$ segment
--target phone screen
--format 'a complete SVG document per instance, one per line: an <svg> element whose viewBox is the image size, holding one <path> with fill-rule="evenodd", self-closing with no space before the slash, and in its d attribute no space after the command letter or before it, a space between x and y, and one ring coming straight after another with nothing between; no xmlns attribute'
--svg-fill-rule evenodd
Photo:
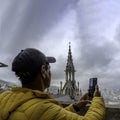
<svg viewBox="0 0 120 120"><path fill-rule="evenodd" d="M90 80L90 87L94 86L93 85L93 80Z"/></svg>
<svg viewBox="0 0 120 120"><path fill-rule="evenodd" d="M89 97L91 97L92 99L95 89L95 87L97 83L97 78L90 78L89 83Z"/></svg>

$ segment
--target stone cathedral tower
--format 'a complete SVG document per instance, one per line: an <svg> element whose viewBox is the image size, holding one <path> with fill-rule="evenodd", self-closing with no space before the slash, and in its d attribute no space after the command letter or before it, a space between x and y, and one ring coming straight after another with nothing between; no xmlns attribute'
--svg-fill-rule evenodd
<svg viewBox="0 0 120 120"><path fill-rule="evenodd" d="M72 57L71 46L69 42L69 46L68 55L67 62L65 72L65 74L66 78L65 76L66 81L63 87L62 86L62 82L59 83L61 84L60 91L61 96L62 94L67 95L69 95L71 99L74 99L75 100L77 96L78 94L79 96L79 83L78 81L78 86L76 85L75 74L76 71L75 70Z"/></svg>

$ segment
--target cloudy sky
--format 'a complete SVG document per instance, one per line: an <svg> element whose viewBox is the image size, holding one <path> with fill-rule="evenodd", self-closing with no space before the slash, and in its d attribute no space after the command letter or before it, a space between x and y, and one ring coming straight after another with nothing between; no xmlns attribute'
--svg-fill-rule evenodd
<svg viewBox="0 0 120 120"><path fill-rule="evenodd" d="M1 79L19 84L18 80L11 71L11 63L13 59L21 49L29 47L37 48L43 52L47 55L51 55L56 57L57 61L56 63L51 65L52 77L52 85L56 85L59 86L60 81L65 82L65 75L64 71L65 69L68 52L69 41L71 42L71 46L74 65L76 70L76 81L80 81L80 88L87 88L88 84L89 78L94 77L98 77L98 81L101 88L120 88L120 0L18 0L0 0L0 61L9 65L9 67L5 68L0 68L0 79Z"/></svg>

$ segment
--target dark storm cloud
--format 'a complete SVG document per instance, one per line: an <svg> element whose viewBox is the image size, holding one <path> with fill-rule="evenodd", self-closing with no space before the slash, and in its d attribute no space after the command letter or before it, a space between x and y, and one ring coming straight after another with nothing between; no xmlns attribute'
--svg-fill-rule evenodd
<svg viewBox="0 0 120 120"><path fill-rule="evenodd" d="M53 53L57 58L57 62L53 65L51 67L53 75L52 74L53 83L59 84L60 81L65 81L65 72L64 72L67 60L67 53L68 53L62 45L67 43L62 41L72 41L76 45L74 49L71 43L73 59L76 71L76 80L81 82L80 86L87 86L89 78L98 76L101 85L105 85L105 84L115 86L115 84L113 85L112 82L115 78L117 86L119 79L120 66L119 62L119 46L120 44L116 45L117 41L119 43L120 33L120 26L116 31L116 35L115 40L112 38L109 40L110 36L112 37L114 30L112 29L112 25L118 24L114 22L117 18L117 22L119 19L119 4L115 0L111 0L110 2L104 0L98 1L100 0L58 0L60 1L54 0L21 0L20 1L14 0L4 0L4 2L1 0L0 3L0 41L2 41L0 45L0 53L1 57L5 62L9 61L11 63L13 54L18 53L20 49L27 47L31 47L42 48L42 46L46 46L42 50L46 53L50 54ZM4 69L1 73L1 77L4 72L5 79L9 78L9 74L5 75ZM73 10L75 14L73 15L70 11ZM75 37L71 37L71 34L74 34ZM73 25L71 21L76 22ZM65 32L69 30L71 32ZM55 30L56 32L52 32Z"/></svg>
<svg viewBox="0 0 120 120"><path fill-rule="evenodd" d="M0 3L0 49L1 61L4 62L9 65L8 69L4 71L4 68L2 73L2 70L1 73L1 78L3 78L7 80L12 79L13 76L12 75L11 70L11 63L15 54L16 54L23 48L30 47L34 47L38 48L38 44L43 42L42 37L46 35L46 33L52 29L57 23L59 21L60 21L64 13L74 2L74 0L58 0L60 1L52 0L22 0L18 1L14 0L1 0ZM6 75L2 74L3 73L3 72L6 73ZM49 41L48 39L47 43L47 45Z"/></svg>
<svg viewBox="0 0 120 120"><path fill-rule="evenodd" d="M118 18L116 18L118 11L117 7L119 8L118 4L116 1L112 1L109 3L106 1L100 1L94 0L88 1L90 0L82 1L83 0L79 1L75 8L77 16L77 21L78 27L76 35L76 39L75 41L77 44L77 48L78 46L76 53L78 56L76 60L73 62L75 63L77 72L76 73L76 79L79 80L85 87L85 85L90 77L98 77L101 85L105 87L105 84L109 86L119 86L111 83L113 82L110 81L116 80L116 81L120 86L119 78L119 74L116 74L120 72L119 69L120 65L119 64L115 59L116 57L119 58L119 46L113 38L108 37L112 35L109 33L107 38L107 36L106 31L110 29L110 26L112 26L114 22L112 22ZM117 36L118 42L119 40L120 32L118 32ZM115 63L116 61L117 67L112 64ZM113 70L117 72L115 74L113 71ZM113 31L114 33L114 30L110 30ZM111 34L113 34L112 31Z"/></svg>
<svg viewBox="0 0 120 120"><path fill-rule="evenodd" d="M109 65L112 60L113 59L115 54L116 54L117 50L116 46L111 42L104 42L104 44L100 45L99 46L99 42L102 38L102 40L106 40L102 37L100 39L98 38L97 37L98 43L95 43L95 41L87 41L87 44L83 43L82 42L81 53L82 53L81 56L82 63L84 67L88 69L93 67L97 67L99 68L103 67L107 67L107 65Z"/></svg>
<svg viewBox="0 0 120 120"><path fill-rule="evenodd" d="M114 38L119 45L120 45L120 21L118 26L117 26Z"/></svg>
<svg viewBox="0 0 120 120"><path fill-rule="evenodd" d="M96 67L100 68L109 65L112 60L117 52L118 49L113 41L110 41L100 33L104 32L106 29L107 28L103 25L107 22L107 20L110 25L109 20L107 15L106 15L106 19L104 19L105 14L108 14L106 12L107 10L108 12L108 4L105 4L108 2L104 1L97 1L94 0L90 1L79 1L76 8L77 17L78 31L77 39L79 39L78 46L78 51L82 51L78 55L81 60L81 64L85 69L89 69L95 66ZM103 13L103 7L105 11L106 9L105 13ZM105 5L107 8L104 8ZM111 3L110 5L112 5Z"/></svg>
<svg viewBox="0 0 120 120"><path fill-rule="evenodd" d="M2 12L4 15L2 15L1 27L1 31L0 34L2 42L1 46L3 45L2 49L3 48L4 50L6 46L7 48L7 52L12 52L18 48L19 46L19 48L23 47L37 44L38 41L42 41L41 40L37 38L42 38L42 36L48 32L52 26L53 27L61 18L61 16L64 12L69 6L71 4L72 0L62 0L58 1L54 0L30 0L23 0L19 1L14 0L10 1L7 1L6 9Z"/></svg>
<svg viewBox="0 0 120 120"><path fill-rule="evenodd" d="M67 61L67 57L65 58L62 56L60 56L56 59L59 60L59 61L54 64L56 65L52 65L52 67L54 74L52 75L54 80L58 79L65 80L65 72L64 72L66 65Z"/></svg>

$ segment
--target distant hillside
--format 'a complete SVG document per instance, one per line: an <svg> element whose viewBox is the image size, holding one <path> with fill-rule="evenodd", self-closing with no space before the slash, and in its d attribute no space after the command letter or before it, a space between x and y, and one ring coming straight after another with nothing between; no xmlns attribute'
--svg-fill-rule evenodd
<svg viewBox="0 0 120 120"><path fill-rule="evenodd" d="M13 86L15 86L15 84L10 82L8 82L4 80L1 80L0 78L0 84L5 84L10 87Z"/></svg>
<svg viewBox="0 0 120 120"><path fill-rule="evenodd" d="M49 89L50 93L57 94L58 92L59 87L55 86L50 86Z"/></svg>

